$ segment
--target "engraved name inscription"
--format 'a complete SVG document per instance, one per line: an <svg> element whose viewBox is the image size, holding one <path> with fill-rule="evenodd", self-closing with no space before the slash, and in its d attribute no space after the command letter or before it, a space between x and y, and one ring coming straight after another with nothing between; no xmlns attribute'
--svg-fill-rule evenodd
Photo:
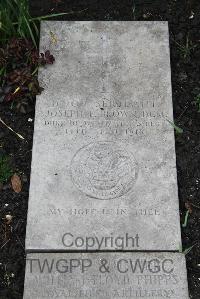
<svg viewBox="0 0 200 299"><path fill-rule="evenodd" d="M53 128L57 130L60 130L70 137L78 135L88 136L92 135L95 127L95 133L100 136L114 134L115 136L119 136L123 139L136 136L141 137L151 132L165 129L167 124L165 113L157 109L154 100L143 101L139 102L137 100L129 101L117 101L118 100L104 99L97 100L94 99L92 105L87 106L88 99L80 101L76 100L71 101L67 99L65 106L57 102L52 104L44 114L43 122L44 126ZM158 102L163 99L159 99Z"/></svg>

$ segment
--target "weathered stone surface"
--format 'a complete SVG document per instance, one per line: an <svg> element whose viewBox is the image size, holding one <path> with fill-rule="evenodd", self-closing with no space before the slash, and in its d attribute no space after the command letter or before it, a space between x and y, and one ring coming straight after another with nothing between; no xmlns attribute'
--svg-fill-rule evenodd
<svg viewBox="0 0 200 299"><path fill-rule="evenodd" d="M166 22L50 22L42 22L40 51L50 49L56 60L54 64L45 70L41 69L39 75L41 84L45 89L41 96L37 97L31 180L27 231L26 250L35 250L129 249L140 250L179 250L181 241L180 232L173 128L167 120L173 121L171 90L168 27Z"/></svg>
<svg viewBox="0 0 200 299"><path fill-rule="evenodd" d="M188 292L185 258L183 254L175 253L102 253L64 253L56 254L52 253L46 254L28 254L24 294L24 299L60 298L61 299L71 298L113 299L132 298L144 298L161 299L165 298L176 299L189 299Z"/></svg>

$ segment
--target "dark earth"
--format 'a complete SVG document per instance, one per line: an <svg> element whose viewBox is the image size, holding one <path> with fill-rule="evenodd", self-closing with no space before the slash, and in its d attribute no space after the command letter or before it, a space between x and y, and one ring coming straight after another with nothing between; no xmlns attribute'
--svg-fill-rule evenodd
<svg viewBox="0 0 200 299"><path fill-rule="evenodd" d="M30 5L31 16L38 16L61 12L68 12L70 14L57 18L61 20L105 20L109 21L116 20L168 20L170 31L171 60L172 74L173 98L175 124L184 130L182 134L175 133L180 206L181 226L184 222L186 213L189 209L189 215L186 227L182 227L183 250L186 253L190 298L200 299L200 120L200 115L195 98L200 92L200 1L173 0L165 2L164 0L159 1L119 0L115 1L107 0L79 0L73 1L63 0L31 0ZM25 238L31 159L32 141L34 122L34 103L30 103L28 113L21 113L13 109L7 104L0 104L0 116L4 121L8 125L23 136L26 140L22 140L0 123L0 150L10 156L15 172L19 174L23 183L23 190L19 193L15 193L12 189L10 183L6 184L0 192L0 299L15 299L22 298L23 291L25 260L24 242ZM9 214L13 216L10 223L4 217Z"/></svg>

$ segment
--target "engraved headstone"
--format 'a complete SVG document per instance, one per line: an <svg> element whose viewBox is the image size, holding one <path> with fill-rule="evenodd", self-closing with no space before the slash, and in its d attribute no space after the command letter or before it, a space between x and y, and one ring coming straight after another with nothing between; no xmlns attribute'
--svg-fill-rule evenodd
<svg viewBox="0 0 200 299"><path fill-rule="evenodd" d="M70 298L113 299L120 298L118 299L126 298L133 299L142 298L161 299L165 298L176 299L189 299L188 292L187 278L185 264L185 258L183 254L175 253L108 253L67 253L53 254L55 253L44 254L28 254L27 259L26 276L25 280L24 299L61 298L59 299Z"/></svg>
<svg viewBox="0 0 200 299"><path fill-rule="evenodd" d="M178 250L181 244L174 141L174 131L169 121L173 121L168 28L167 22L48 22L42 22L40 48L41 52L49 49L55 57L55 63L46 69L40 69L39 74L40 83L45 89L37 98L32 165L26 247L28 251L49 250L134 250Z"/></svg>

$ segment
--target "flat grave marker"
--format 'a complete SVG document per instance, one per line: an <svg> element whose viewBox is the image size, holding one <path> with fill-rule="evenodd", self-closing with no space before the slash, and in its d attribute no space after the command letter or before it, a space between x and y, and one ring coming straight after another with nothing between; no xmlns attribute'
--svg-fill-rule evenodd
<svg viewBox="0 0 200 299"><path fill-rule="evenodd" d="M39 69L39 80L44 89L43 93L37 97L33 151L28 218L26 244L27 251L92 250L179 250L181 243L174 140L174 130L168 121L173 121L168 26L167 22L76 22L44 21L41 27L40 51L49 49L55 57L55 63L46 69ZM52 33L56 37L52 40Z"/></svg>
<svg viewBox="0 0 200 299"><path fill-rule="evenodd" d="M161 299L165 298L176 299L189 299L185 261L185 255L178 253L104 253L56 253L28 254L27 259L26 276L25 280L24 299L32 299L55 298L65 299L80 298L103 299L129 298L131 299L144 298Z"/></svg>

